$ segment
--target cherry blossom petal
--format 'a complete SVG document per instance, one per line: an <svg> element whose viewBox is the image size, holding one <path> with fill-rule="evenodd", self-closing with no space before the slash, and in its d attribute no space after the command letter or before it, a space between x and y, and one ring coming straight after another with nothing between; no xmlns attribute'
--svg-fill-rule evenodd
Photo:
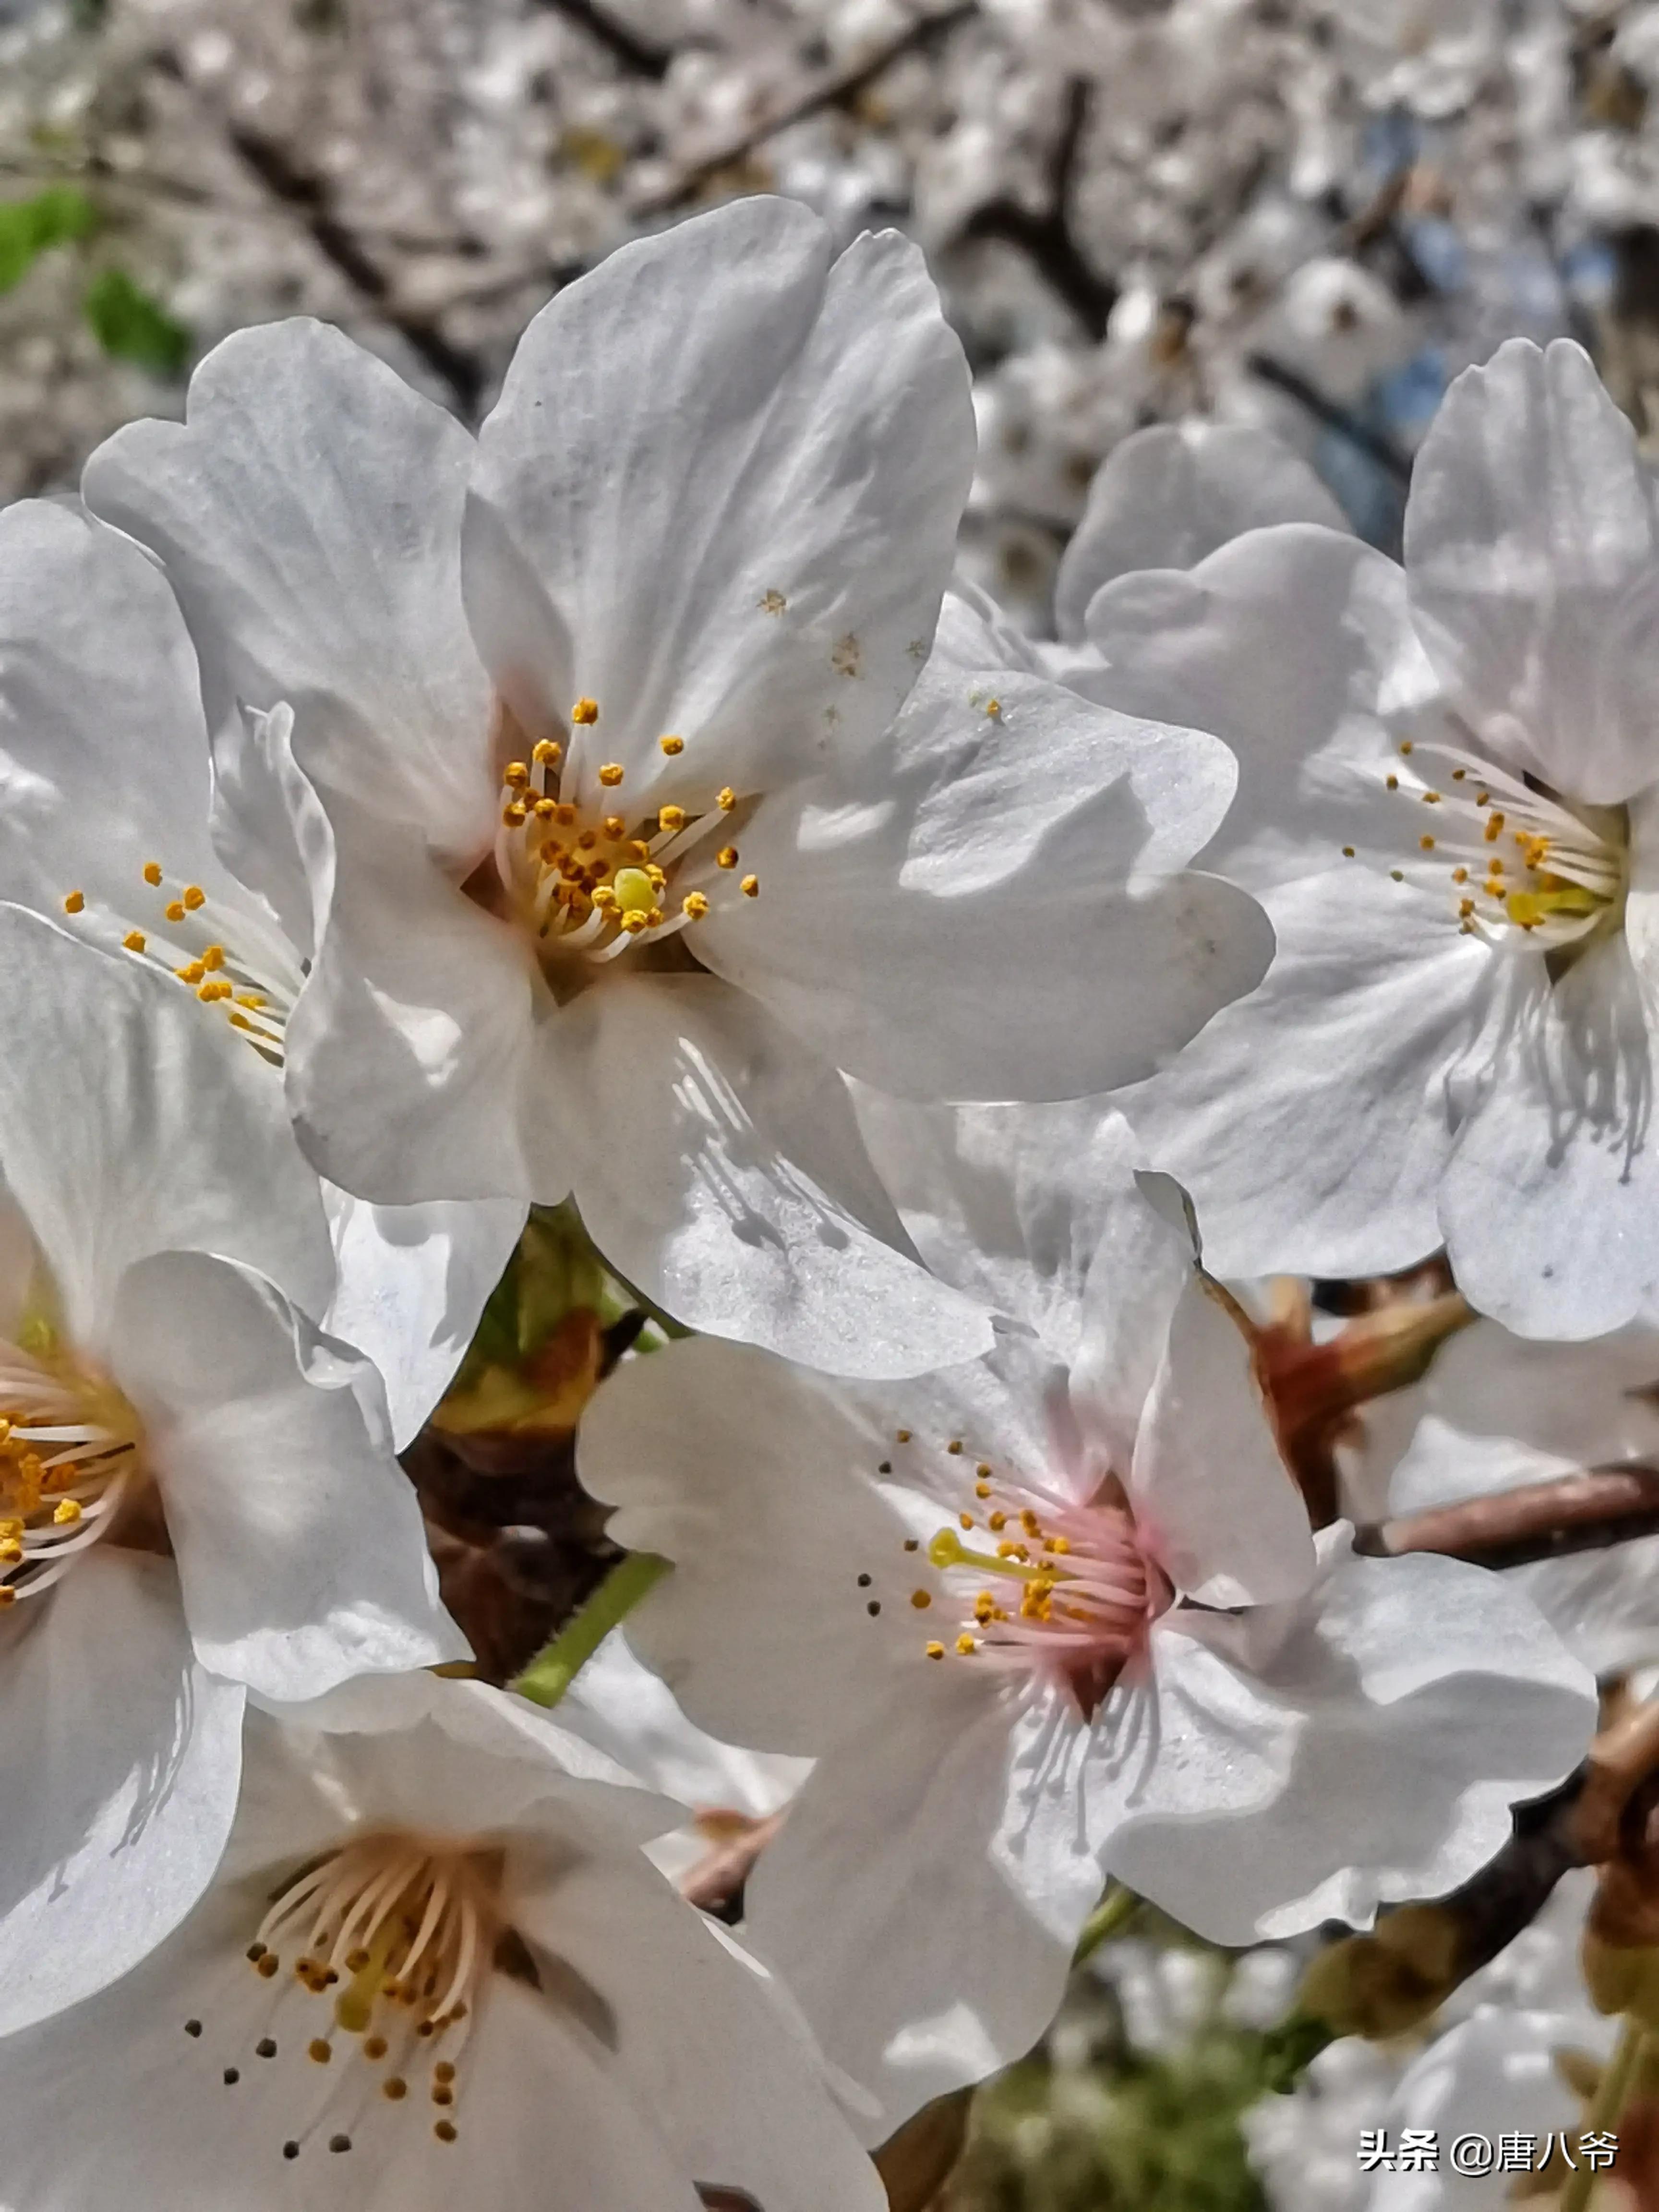
<svg viewBox="0 0 1659 2212"><path fill-rule="evenodd" d="M79 1559L55 1589L9 1616L3 1652L6 1724L0 1754L0 2038L70 2007L129 1972L189 1913L212 1878L236 1810L244 1692L207 1672L191 1651L172 1566L103 1545ZM17 2185L17 2168L7 2159L8 2190Z"/></svg>
<svg viewBox="0 0 1659 2212"><path fill-rule="evenodd" d="M264 1278L204 1254L159 1254L128 1270L118 1296L112 1346L114 1371L138 1410L162 1494L193 1642L204 1663L276 1698L313 1698L352 1674L416 1668L469 1656L467 1645L441 1607L415 1494L392 1457L384 1395L376 1371L358 1356L321 1335Z"/></svg>
<svg viewBox="0 0 1659 2212"><path fill-rule="evenodd" d="M1637 457L1635 434L1577 343L1559 339L1546 349L1516 338L1453 383L1416 459L1406 520L1406 556L1413 615L1425 643L1469 726L1498 755L1583 802L1617 803L1656 778L1659 759L1650 732L1650 703L1659 679L1659 526L1651 485Z"/></svg>
<svg viewBox="0 0 1659 2212"><path fill-rule="evenodd" d="M601 710L592 743L663 799L696 788L764 789L817 763L831 746L864 745L881 734L908 690L932 635L972 467L974 438L966 368L917 249L892 233L862 236L837 260L827 228L794 202L756 198L623 246L543 311L526 332L481 440L474 491L517 541L571 642L568 679L558 659L543 672L545 705L562 715L570 702L550 688L566 680ZM672 761L657 750L660 733L683 735L685 752Z"/></svg>
<svg viewBox="0 0 1659 2212"><path fill-rule="evenodd" d="M989 1342L988 1325L974 1303L929 1278L903 1251L904 1233L864 1153L847 1091L834 1072L770 1021L763 1010L712 976L622 976L577 1000L563 1016L558 1041L571 1091L571 1127L584 1147L573 1181L585 1223L603 1253L645 1296L696 1328L765 1346L830 1371L878 1376L912 1373L974 1355Z"/></svg>

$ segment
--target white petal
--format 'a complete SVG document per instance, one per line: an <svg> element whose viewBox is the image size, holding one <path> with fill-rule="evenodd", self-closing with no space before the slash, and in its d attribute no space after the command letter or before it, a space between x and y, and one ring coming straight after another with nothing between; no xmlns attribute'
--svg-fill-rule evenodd
<svg viewBox="0 0 1659 2212"><path fill-rule="evenodd" d="M1023 1714L990 1683L939 1667L925 1701L900 1689L861 1715L858 1731L821 1762L746 1887L747 1926L757 1950L780 1971L831 2060L882 2100L878 2139L932 2097L992 2073L1027 2052L1060 2005L1076 1936L1104 1885L1079 1802L1078 1770L1087 1736L1048 1705Z"/></svg>
<svg viewBox="0 0 1659 2212"><path fill-rule="evenodd" d="M1146 1404L1129 1481L1137 1519L1178 1589L1203 1604L1222 1607L1267 1603L1291 1598L1308 1587L1315 1572L1314 1545L1304 1501L1281 1456L1246 1335L1211 1280L1193 1273L1172 1315L1164 1356Z"/></svg>
<svg viewBox="0 0 1659 2212"><path fill-rule="evenodd" d="M936 665L922 677L885 747L762 805L738 839L743 865L759 877L757 897L717 900L696 937L705 963L752 993L838 1066L884 1089L916 1098L1065 1098L1137 1079L1178 1049L1215 1011L1259 981L1272 951L1269 929L1249 896L1212 878L1179 872L1221 823L1234 787L1235 764L1224 746L1201 733L1133 721L1034 677L1003 670L968 675Z"/></svg>
<svg viewBox="0 0 1659 2212"><path fill-rule="evenodd" d="M1158 1755L1136 1790L1123 1794L1108 1856L1113 1872L1200 1935L1232 1945L1300 1932L1333 1917L1367 1925L1380 1902L1443 1894L1474 1874L1511 1833L1510 1806L1552 1789L1577 1764L1596 1723L1594 1681L1504 1579L1457 1562L1419 1554L1391 1561L1353 1558L1342 1524L1321 1536L1322 1576L1308 1599L1232 1615L1167 1614L1151 1638L1156 1676Z"/></svg>
<svg viewBox="0 0 1659 2212"><path fill-rule="evenodd" d="M1649 705L1659 678L1659 534L1651 489L1636 454L1635 435L1579 345L1559 339L1546 350L1516 338L1455 381L1416 459L1406 521L1407 563L1417 626L1462 712L1486 744L1581 801L1617 803L1659 775L1659 751L1650 734Z"/></svg>
<svg viewBox="0 0 1659 2212"><path fill-rule="evenodd" d="M1098 1238L1089 1259L1080 1314L1083 1329L1073 1364L1071 1390L1080 1423L1104 1446L1109 1463L1125 1478L1131 1472L1150 1399L1169 1358L1171 1323L1193 1286L1198 1255L1189 1218L1177 1224L1154 1200L1153 1180L1135 1171L1140 1145L1121 1116L1113 1115L1103 1132L1103 1152L1109 1143L1110 1167L1099 1177L1089 1212Z"/></svg>
<svg viewBox="0 0 1659 2212"><path fill-rule="evenodd" d="M450 1382L522 1231L526 1207L514 1200L392 1207L374 1206L331 1188L325 1192L340 1280L322 1325L326 1334L351 1344L374 1361L386 1385L394 1449L402 1450L414 1437Z"/></svg>
<svg viewBox="0 0 1659 2212"><path fill-rule="evenodd" d="M689 1808L730 1808L757 1819L774 1814L793 1796L811 1767L809 1759L749 1750L720 1740L690 1723L665 1682L638 1659L619 1628L607 1636L581 1668L558 1704L561 1725Z"/></svg>
<svg viewBox="0 0 1659 2212"><path fill-rule="evenodd" d="M240 702L264 711L286 700L295 711L296 752L307 772L330 786L360 792L384 814L457 855L488 843L495 805L489 687L465 624L459 589L459 535L472 442L458 422L336 329L297 319L236 332L195 371L185 425L148 421L127 426L92 455L82 483L88 506L161 553L198 646L212 726L227 725Z"/></svg>
<svg viewBox="0 0 1659 2212"><path fill-rule="evenodd" d="M1346 845L1363 852L1417 851L1420 806L1385 787L1396 739L1419 732L1437 694L1436 678L1412 624L1402 569L1359 539L1309 526L1287 525L1235 538L1188 574L1165 571L1124 577L1097 593L1089 610L1089 640L1099 658L1092 672L1078 664L1067 680L1125 714L1194 726L1219 736L1238 757L1239 792L1204 861L1255 890L1336 866Z"/></svg>
<svg viewBox="0 0 1659 2212"><path fill-rule="evenodd" d="M679 1343L625 1363L596 1394L578 1430L578 1466L585 1487L619 1509L610 1527L617 1542L673 1559L674 1571L628 1621L627 1637L698 1723L725 1741L805 1755L824 1748L873 1688L896 1670L926 1697L925 1620L908 1603L912 1589L937 1585L923 1550L906 1552L910 1524L878 1488L879 1463L903 1456L893 1428L846 1391L750 1347L705 1340Z"/></svg>
<svg viewBox="0 0 1659 2212"><path fill-rule="evenodd" d="M316 1181L295 1150L279 1091L252 1051L226 1048L222 1024L173 981L123 957L101 953L15 908L0 908L0 1025L31 1045L0 1060L0 1154L9 1188L27 1218L55 1275L71 1341L94 1357L101 1349L118 1283L126 1267L148 1255L173 1249L210 1250L258 1268L298 1301L320 1311L332 1291L333 1263Z"/></svg>
<svg viewBox="0 0 1659 2212"><path fill-rule="evenodd" d="M1615 937L1594 946L1554 985L1539 961L1510 969L1511 989L1456 1078L1465 1118L1445 1171L1438 1211L1455 1274L1473 1304L1521 1334L1571 1339L1593 1337L1623 1325L1651 1303L1659 1286L1659 1162L1650 1129L1656 1063L1647 1005L1624 939Z"/></svg>
<svg viewBox="0 0 1659 2212"><path fill-rule="evenodd" d="M536 1021L543 994L526 939L468 900L441 870L396 830L346 797L329 796L327 814L337 851L318 851L313 890L319 914L317 957L287 1029L287 1096L302 1143L323 1175L356 1195L391 1206L451 1199L560 1200L568 1188L556 1152L557 1085L544 1086Z"/></svg>
<svg viewBox="0 0 1659 2212"><path fill-rule="evenodd" d="M68 893L81 890L88 909L76 927L114 944L134 925L164 936L163 904L178 891L152 889L142 877L145 863L159 860L176 884L199 883L219 906L256 912L258 904L226 875L208 839L209 753L193 652L166 581L153 562L127 539L66 505L21 501L0 514L0 896L58 917Z"/></svg>
<svg viewBox="0 0 1659 2212"><path fill-rule="evenodd" d="M1389 1272L1419 1260L1442 1241L1435 1194L1453 1143L1445 1083L1468 1033L1490 955L1476 938L1462 936L1407 886L1352 863L1350 874L1316 874L1267 896L1279 947L1267 980L1249 999L1224 1012L1166 1072L1119 1099L1149 1159L1190 1191L1202 1230L1206 1264L1223 1278L1283 1272L1342 1276Z"/></svg>
<svg viewBox="0 0 1659 2212"><path fill-rule="evenodd" d="M129 1269L118 1291L112 1346L114 1371L139 1412L162 1493L194 1644L204 1663L277 1699L314 1697L354 1673L402 1671L468 1656L466 1644L440 1606L416 1496L391 1455L384 1396L376 1370L345 1347L324 1338L263 1278L205 1255L167 1253Z"/></svg>
<svg viewBox="0 0 1659 2212"><path fill-rule="evenodd" d="M861 236L837 262L828 229L795 203L753 198L624 246L545 308L526 331L480 442L476 490L515 536L574 646L569 680L601 708L593 741L577 738L573 768L592 742L665 798L688 788L765 788L837 747L874 738L905 696L931 636L972 468L973 432L965 366L916 248L892 234ZM562 715L570 702L544 688L565 675L556 654L543 679L546 708ZM683 734L686 752L672 765L656 749L661 733Z"/></svg>
<svg viewBox="0 0 1659 2212"><path fill-rule="evenodd" d="M210 1882L230 1831L240 1774L243 1691L209 1674L191 1655L173 1568L164 1563L100 1546L77 1561L54 1589L9 1616L3 1667L6 1720L0 1752L0 2039L66 2008L125 1974L185 1918ZM1 2193L17 2185L17 2169L8 2155Z"/></svg>
<svg viewBox="0 0 1659 2212"><path fill-rule="evenodd" d="M1073 1358L1084 1327L1084 1288L1109 1226L1122 1213L1138 1152L1123 1117L1095 1099L1036 1105L983 1103L925 1106L853 1085L860 1126L879 1174L923 1260L937 1276L1034 1332L1056 1358ZM1133 1308L1146 1295L1137 1255L1115 1251L1103 1272L1134 1279ZM1133 1408L1134 1422L1151 1380L1151 1368ZM1187 1247L1176 1291L1192 1261Z"/></svg>
<svg viewBox="0 0 1659 2212"><path fill-rule="evenodd" d="M990 1339L978 1307L927 1276L903 1251L904 1234L865 1153L847 1093L833 1071L770 1021L759 1006L713 976L620 977L586 994L567 1012L557 1036L569 1076L571 1131L586 1146L573 1181L585 1224L605 1257L644 1295L696 1328L763 1345L832 1372L880 1376L912 1373L975 1355Z"/></svg>
<svg viewBox="0 0 1659 2212"><path fill-rule="evenodd" d="M1076 643L1085 635L1085 615L1096 590L1121 574L1143 570L1191 568L1226 542L1249 529L1295 521L1346 529L1340 507L1307 464L1287 447L1255 428L1194 420L1143 428L1116 444L1094 477L1084 515L1061 559L1055 585L1055 620L1061 639Z"/></svg>
<svg viewBox="0 0 1659 2212"><path fill-rule="evenodd" d="M522 1931L602 1996L609 2016L616 2077L671 2148L676 2168L707 2185L747 2192L769 2212L880 2211L886 2199L872 2166L831 2100L821 2062L761 1972L696 1914L642 1860L589 1858L562 1873L540 1899L519 1899Z"/></svg>

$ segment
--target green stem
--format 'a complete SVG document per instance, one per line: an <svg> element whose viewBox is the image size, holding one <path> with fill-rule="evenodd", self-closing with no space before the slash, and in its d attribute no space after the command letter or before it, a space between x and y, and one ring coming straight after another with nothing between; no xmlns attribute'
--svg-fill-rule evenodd
<svg viewBox="0 0 1659 2212"><path fill-rule="evenodd" d="M628 1554L611 1570L599 1587L512 1686L519 1693L547 1708L556 1705L580 1670L609 1632L619 1624L669 1571L672 1563L654 1554L641 1553Z"/></svg>
<svg viewBox="0 0 1659 2212"><path fill-rule="evenodd" d="M1139 1896L1115 1881L1109 1885L1104 1897L1084 1924L1074 1951L1073 1965L1083 1963L1106 1941L1122 1930L1141 1904Z"/></svg>
<svg viewBox="0 0 1659 2212"><path fill-rule="evenodd" d="M1602 2075L1582 2132L1615 2131L1629 2095L1647 2039L1644 2028L1627 2015L1614 2053ZM1566 2180L1559 2202L1559 2212L1586 2212L1595 2188L1595 2173L1582 2164Z"/></svg>

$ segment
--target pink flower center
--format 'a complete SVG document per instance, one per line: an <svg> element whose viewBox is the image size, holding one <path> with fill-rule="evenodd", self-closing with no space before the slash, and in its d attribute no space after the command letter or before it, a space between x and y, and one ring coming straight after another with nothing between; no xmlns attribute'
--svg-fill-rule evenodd
<svg viewBox="0 0 1659 2212"><path fill-rule="evenodd" d="M959 1528L942 1528L929 1543L927 1554L962 1607L962 1626L952 1641L931 1640L926 1647L930 1659L968 1658L1060 1680L1091 1711L1144 1641L1151 1622L1170 1606L1174 1592L1123 1504L1103 1500L1085 1505L1056 1501L1033 1492L1000 1492L981 1477L975 1495L987 1505L982 1518L965 1511L958 1516Z"/></svg>

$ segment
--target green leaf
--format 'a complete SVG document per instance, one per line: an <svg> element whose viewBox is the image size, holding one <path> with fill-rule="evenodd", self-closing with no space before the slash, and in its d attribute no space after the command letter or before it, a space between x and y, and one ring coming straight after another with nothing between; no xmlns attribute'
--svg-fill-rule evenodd
<svg viewBox="0 0 1659 2212"><path fill-rule="evenodd" d="M85 295L83 307L88 323L105 351L113 358L127 361L157 375L170 377L181 374L189 356L190 332L120 269L107 269L93 280Z"/></svg>
<svg viewBox="0 0 1659 2212"><path fill-rule="evenodd" d="M28 199L0 203L0 294L15 287L42 253L58 246L85 240L97 226L97 211L89 199L76 187L65 185L51 188Z"/></svg>

